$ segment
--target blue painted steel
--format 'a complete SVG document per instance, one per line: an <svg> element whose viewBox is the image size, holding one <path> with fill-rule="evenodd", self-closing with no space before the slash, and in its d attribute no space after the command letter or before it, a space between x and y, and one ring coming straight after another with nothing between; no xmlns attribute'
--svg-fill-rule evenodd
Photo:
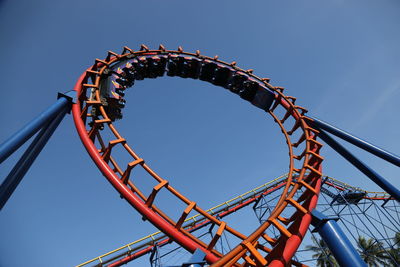
<svg viewBox="0 0 400 267"><path fill-rule="evenodd" d="M203 267L206 263L204 259L206 255L206 253L199 249L196 249L194 253L192 255L188 262L186 262L181 265L167 266L163 266L166 267Z"/></svg>
<svg viewBox="0 0 400 267"><path fill-rule="evenodd" d="M57 102L51 106L24 127L14 135L12 136L2 144L0 146L0 164L6 159L31 137L41 128L58 114L62 111L67 107L69 107L71 103L70 98L62 97L57 100Z"/></svg>
<svg viewBox="0 0 400 267"><path fill-rule="evenodd" d="M45 126L38 134L27 149L20 159L3 182L0 187L0 211L8 200L32 164L47 142L69 109L68 105L64 105L56 117Z"/></svg>
<svg viewBox="0 0 400 267"><path fill-rule="evenodd" d="M353 165L383 189L398 201L400 201L400 191L385 179L357 158L351 153L326 133L322 129L318 135L321 139L346 159Z"/></svg>
<svg viewBox="0 0 400 267"><path fill-rule="evenodd" d="M72 90L64 93L59 92L56 99L65 98L69 101L70 104L74 104L76 103L77 95L76 96L76 91ZM71 105L71 109L68 110L67 113L70 113L72 108L72 105Z"/></svg>
<svg viewBox="0 0 400 267"><path fill-rule="evenodd" d="M198 249L196 249L189 261L190 262L184 263L183 262L182 267L203 267L205 263L204 259L206 255L202 250Z"/></svg>
<svg viewBox="0 0 400 267"><path fill-rule="evenodd" d="M313 210L312 213L313 218L312 223L316 230L313 230L318 232L330 250L340 266L357 267L367 267L366 263L363 261L357 251L346 236L334 219L327 218L324 214L321 213L316 210Z"/></svg>
<svg viewBox="0 0 400 267"><path fill-rule="evenodd" d="M313 120L312 124L318 128L325 130L330 133L351 143L356 146L365 150L391 163L395 165L400 167L400 157L394 154L376 146L347 132L329 124L319 119L308 116Z"/></svg>

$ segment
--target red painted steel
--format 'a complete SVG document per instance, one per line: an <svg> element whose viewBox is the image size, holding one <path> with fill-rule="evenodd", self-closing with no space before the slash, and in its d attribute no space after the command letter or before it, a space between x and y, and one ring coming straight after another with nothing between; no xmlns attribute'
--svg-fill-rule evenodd
<svg viewBox="0 0 400 267"><path fill-rule="evenodd" d="M104 260L103 258L103 265L109 267L113 267L120 266L145 255L151 252L154 247L154 243L144 244L141 248L134 249L130 251L126 251L110 259ZM257 201L261 196L266 196L284 186L286 182L278 182L275 186L257 194L250 198L249 198L242 202L235 204L226 210L221 212L217 211L218 216L222 218L235 212ZM336 189L340 191L344 191L350 189L363 191L362 190L340 182L331 181L324 181L324 184ZM392 199L390 195L386 195L381 192L371 192L365 191L368 194L362 198L364 199L377 200L385 200ZM192 226L189 231L194 231L199 229L205 226L209 225L210 221L201 221ZM171 239L162 237L160 239L156 238L157 246L161 247L169 243ZM292 262L292 265L299 266L307 266L302 264ZM373 196L374 193L381 196ZM337 185L341 183L341 186Z"/></svg>
<svg viewBox="0 0 400 267"><path fill-rule="evenodd" d="M211 262L217 261L219 257L217 257L194 242L182 233L177 231L174 227L167 223L157 215L150 209L136 196L127 187L116 175L110 167L101 157L93 143L88 136L86 129L80 117L80 105L81 105L79 97L78 98L72 109L74 121L79 135L87 151L101 172L114 187L117 191L118 190L129 203L142 214L148 218L154 225L172 238L179 244L185 247L193 253L196 249L200 249L206 253L206 259ZM78 95L82 89L82 81L86 75L86 71L79 79L74 88Z"/></svg>
<svg viewBox="0 0 400 267"><path fill-rule="evenodd" d="M275 267L287 266L294 254L297 250L311 223L311 213L309 213L304 216L301 219L298 226L298 232L291 237L289 239L286 246L282 250L282 256L272 261L268 266ZM311 198L308 209L311 211L316 207L318 199L318 195L320 191L321 183L321 179L318 179L315 188L318 194L314 194ZM278 99L278 101L281 100L281 104L286 107L290 105L282 98ZM319 165L318 171L322 172L322 165Z"/></svg>
<svg viewBox="0 0 400 267"><path fill-rule="evenodd" d="M252 203L253 203L261 197L267 195L272 192L286 185L282 182L274 187L241 203L241 204L235 206L219 214L219 217L222 218L231 214ZM122 259L112 263L107 266L112 267L120 266L127 263L148 253L150 253L154 246L149 246L128 256L127 256ZM195 225L189 229L190 232L201 228L210 224L211 222L208 220L202 222ZM158 246L161 246L170 242L169 237L158 242Z"/></svg>
<svg viewBox="0 0 400 267"><path fill-rule="evenodd" d="M221 61L216 57L212 58L203 56L197 50L196 54L184 52L181 47L176 51L166 51L164 47L160 45L160 50L149 50L146 46L142 46L141 51L135 52L125 47L121 55L110 51L105 61L96 59L95 65L82 74L75 87L78 97L77 103L73 105L73 116L78 133L86 149L99 169L116 190L141 214L163 232L179 244L193 253L197 248L205 252L207 262L216 266L240 266L237 262L241 257L245 260L244 265L264 265L268 263L272 266L282 266L289 262L300 243L310 223L310 213L315 206L318 197L321 180L321 163L323 159L319 154L321 144L315 140L319 132L309 126L305 120L311 120L303 115L307 111L299 106L294 105L296 98L283 95L283 88L271 86L268 79L262 79L254 75L250 69L246 71L236 67L235 61L231 64ZM104 78L105 69L114 63L138 56L149 55L180 55L193 57L222 65L261 83L276 94L276 102L269 112L281 129L288 145L290 162L288 178L277 206L272 212L269 219L247 237L206 212L176 190L165 180L156 174L129 146L126 141L117 131L109 118L99 93L100 80ZM223 225L222 229L242 240L240 244L227 254L223 255L191 234L180 226L180 222L192 209L204 216L212 223L218 226ZM153 204L157 192L162 189L166 189L188 206L183 213L177 224ZM153 188L153 193L147 197L136 186L129 178L131 169L137 164L152 176L158 184ZM112 147L116 145L122 145L134 160L124 171L118 164L116 159L112 157ZM259 245L258 239L262 238L269 227L276 227L282 234L270 249ZM290 218L284 219L292 223L287 229L282 223L280 215L288 204L297 210ZM107 147L100 134L99 128L100 124L108 127L115 136L115 140L110 139ZM85 127L87 117L94 115L88 111L93 105L103 119L96 117L89 131ZM278 105L285 109L286 113L281 120L273 112ZM290 136L299 129L303 133L297 143L292 143ZM286 131L284 123L290 117L295 123L292 130ZM303 185L306 190L299 199L293 199L294 195ZM300 146L304 147L300 155L295 155L292 148ZM296 170L294 160L302 162L302 167ZM89 87L92 91L93 97L87 98L86 91ZM94 141L97 137L100 144L100 148L95 147ZM90 75L93 84L88 84ZM297 180L292 180L295 174ZM265 257L261 255L267 253Z"/></svg>

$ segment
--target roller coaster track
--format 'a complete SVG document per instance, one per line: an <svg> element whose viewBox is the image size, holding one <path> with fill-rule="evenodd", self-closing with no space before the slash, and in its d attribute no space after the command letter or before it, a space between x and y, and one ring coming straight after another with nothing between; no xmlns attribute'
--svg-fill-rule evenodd
<svg viewBox="0 0 400 267"><path fill-rule="evenodd" d="M125 46L120 54L109 51L105 59L96 59L94 64L81 75L72 91L59 94L58 101L0 145L0 163L6 159L33 136L38 134L0 186L0 210L7 201L66 113L72 108L74 122L81 140L88 153L100 171L116 190L119 196L125 200L160 231L141 240L144 244L133 243L128 245L128 252L119 253L120 249L96 258L102 265L117 266L142 255L161 245L174 242L180 247L193 254L188 264L218 266L302 266L295 255L312 223L340 265L366 266L361 256L335 221L344 221L357 229L358 238L364 238L361 234L365 234L383 250L388 258L383 261L399 264L395 251L400 250L399 241L393 242L400 234L399 216L400 190L364 163L329 135L329 133L395 165L400 167L400 157L317 118L306 116L308 110L296 104L296 98L284 94L284 88L271 85L269 78L261 78L253 74L253 69L246 70L239 68L235 62L224 62L215 57L203 56L198 50L194 53L186 52L180 47L176 50L168 50L162 45L154 51L143 44L138 52ZM286 176L264 185L210 210L203 209L198 203L179 192L169 181L158 174L132 148L116 128L114 122L123 118L122 111L126 104L125 91L137 81L164 76L198 79L224 88L269 114L281 130L288 148L289 166ZM322 176L322 163L324 159L320 154L322 146L319 140L323 141L389 194L367 192L331 178ZM256 215L260 224L249 234L240 231L222 218L254 202L253 210L261 211ZM208 241L193 233L206 225L210 226ZM234 246L227 251L222 246L222 235L227 240L234 240ZM316 209L319 195L330 202L325 203L322 211ZM362 215L372 225L370 229L359 229L358 224L367 227ZM163 209L161 204L170 203L172 199L174 209ZM357 242L357 236L345 225L348 234ZM375 214L366 214L373 206ZM270 200L263 196L275 194ZM380 207L384 208L386 213L380 213ZM377 208L377 201L384 202ZM391 208L395 216L387 212ZM351 215L350 220L342 218Z"/></svg>
<svg viewBox="0 0 400 267"><path fill-rule="evenodd" d="M172 241L165 235L162 232L158 231L114 250L85 262L76 267L90 266L94 266L98 267L103 266L113 267L120 266L129 262L152 252L155 246L160 247L168 244ZM284 186L288 176L286 174L271 181L242 194L207 210L210 215L216 216L222 218L259 201L263 196L267 197L275 191L280 189ZM390 195L384 192L372 192L357 188L328 176L324 176L324 183L328 187L323 187L327 192L324 192L333 199L338 195L331 192L326 188L333 188L342 192L346 191L361 192L364 194L362 198L372 200L388 200L392 199ZM183 228L191 232L198 230L210 224L212 222L201 215L197 214L187 219L186 218ZM292 261L292 265L297 266L307 266L298 262Z"/></svg>
<svg viewBox="0 0 400 267"><path fill-rule="evenodd" d="M306 109L295 104L296 98L284 95L284 88L272 86L267 78L261 78L254 75L252 70L244 70L236 66L235 62L229 63L220 61L217 56L213 58L201 55L199 51L195 53L184 52L182 48L176 50L167 50L162 46L156 50L151 50L142 44L140 51L134 51L128 47L124 48L121 54L109 51L105 60L96 59L94 65L81 75L74 88L77 93L77 100L72 109L75 124L80 137L87 151L101 172L123 198L145 218L169 237L191 253L200 248L206 255L205 260L213 266L284 266L290 263L311 222L311 212L316 205L321 184L323 158L319 154L322 144L316 140L319 132L309 125L310 118L305 116ZM247 236L233 228L216 216L209 213L190 199L179 192L167 181L150 168L144 159L137 154L113 125L114 121L122 117L119 108L124 106L124 90L131 86L135 80L162 76L166 71L168 76L186 77L207 81L226 88L270 114L281 130L286 141L289 153L289 169L283 192L275 208L265 222ZM182 225L190 212L197 212L218 229L216 234L210 243L204 243ZM160 190L165 190L186 206L179 219L175 221L156 205ZM144 189L139 187L131 178L134 168L143 168L152 178L154 184L150 194L144 194ZM224 254L216 249L215 245L222 233L236 237L240 240L230 252ZM122 166L115 150L122 148L131 159L127 166ZM279 231L281 235L277 239L266 235L266 230L271 227ZM289 217L281 217L282 212L289 207L294 208L294 212ZM105 98L105 91L116 96L115 100ZM112 134L102 134L104 128L108 129ZM302 188L302 193L298 198L294 195ZM118 101L117 108L113 108L113 102ZM118 69L125 65L123 72Z"/></svg>

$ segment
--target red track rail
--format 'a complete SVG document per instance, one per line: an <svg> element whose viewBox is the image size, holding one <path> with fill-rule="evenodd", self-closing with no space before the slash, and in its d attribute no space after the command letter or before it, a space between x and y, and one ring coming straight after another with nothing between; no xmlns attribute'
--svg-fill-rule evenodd
<svg viewBox="0 0 400 267"><path fill-rule="evenodd" d="M82 74L75 87L78 97L77 103L73 107L73 115L75 124L80 137L87 151L101 172L119 193L124 198L149 221L175 241L190 252L200 249L206 253L206 259L208 263L218 266L284 266L290 262L293 255L297 249L311 221L310 213L316 204L320 188L321 179L322 157L318 154L322 146L316 139L318 132L307 124L308 119L304 115L307 110L295 104L295 98L285 96L282 88L274 87L268 83L269 79L262 79L252 74L251 70L246 71L236 67L236 63L228 63L221 61L216 57L212 58L201 56L199 52L193 53L184 52L181 48L176 51L166 50L161 46L159 50L150 50L143 45L141 51L135 52L126 47L121 54L110 52L105 60L96 60L94 65ZM194 202L181 194L164 179L154 172L130 147L127 142L118 132L113 125L100 96L99 88L105 72L113 64L136 57L148 55L178 55L194 57L200 60L209 60L240 72L257 81L276 93L276 100L269 112L284 134L289 150L289 173L285 187L275 210L271 213L270 218L250 235L246 236L232 228L221 220L207 213ZM220 236L216 235L210 244L205 244L182 227L183 221L192 210L197 212L204 216L219 228L219 233L225 232L242 240L232 251L225 255L214 249L215 242ZM153 204L159 190L167 190L178 199L187 205L180 218L176 223L170 217ZM151 194L147 197L129 178L134 167L141 167L153 177L156 183ZM125 168L120 167L113 151L114 146L122 146L132 158L132 162ZM270 227L274 227L281 232L281 237L276 240L266 235L265 230ZM101 127L108 127L114 135L115 139L103 140L101 133ZM89 125L85 120L93 115L88 111L93 107L100 111L100 118L93 118L93 124ZM288 205L293 207L297 210L288 219L279 216ZM274 113L277 108L284 109L284 116L280 118ZM305 188L304 192L299 198L295 199L295 193L301 188ZM293 143L290 138L296 134L300 136L298 141ZM292 122L291 130L286 130L287 121ZM262 239L269 242L269 247L261 245ZM294 153L294 148L299 150L298 155ZM95 139L100 144L95 146ZM298 177L295 181L292 176ZM87 97L90 92L92 97Z"/></svg>
<svg viewBox="0 0 400 267"><path fill-rule="evenodd" d="M249 205L264 195L266 195L286 185L283 181L274 187L260 194L248 199L247 200L224 211L220 213L218 213L218 217L223 218L239 210L244 207ZM120 266L129 262L148 253L153 249L154 245L145 248L137 252L111 264L107 267L115 267ZM196 224L187 230L191 232L199 229L212 223L208 220L203 221L203 222ZM158 242L156 245L161 246L170 242L169 237Z"/></svg>
<svg viewBox="0 0 400 267"><path fill-rule="evenodd" d="M79 265L76 267L81 267L100 262L94 266L104 266L113 267L120 266L145 255L152 252L156 244L157 247L161 247L168 244L171 240L158 232L131 243L113 251L100 256ZM206 211L221 218L223 218L251 204L256 202L262 197L269 197L271 193L282 188L285 184L286 176L282 176L264 185L243 194L235 198ZM350 190L353 191L365 192L363 199L374 200L386 200L393 199L390 195L383 192L372 192L366 191L360 188L357 188L328 176L324 176L324 184L329 187L342 191ZM196 216L187 220L184 228L191 232L196 231L210 224L210 221L198 216ZM306 266L296 262L292 262L292 265L297 266Z"/></svg>

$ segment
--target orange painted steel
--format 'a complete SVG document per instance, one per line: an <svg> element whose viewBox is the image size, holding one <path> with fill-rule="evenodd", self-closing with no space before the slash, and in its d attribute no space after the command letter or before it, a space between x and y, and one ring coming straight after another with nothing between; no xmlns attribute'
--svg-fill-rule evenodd
<svg viewBox="0 0 400 267"><path fill-rule="evenodd" d="M113 267L120 266L149 253L156 247L161 247L172 241L159 231L135 241L109 252L78 265L76 267L88 266L97 263L96 266L104 266ZM223 218L257 201L262 197L267 197L284 186L286 181L286 174L263 185L249 191L234 198L207 210L207 212L217 216ZM327 176L323 176L323 183L328 186L336 189L340 192L351 190L366 193L362 198L366 200L394 200L390 195L384 192L373 192L364 190ZM209 224L210 223L198 214L188 219L187 218L184 228L190 231L195 231ZM292 260L292 265L297 266L306 266L296 262Z"/></svg>
<svg viewBox="0 0 400 267"><path fill-rule="evenodd" d="M288 264L300 244L311 221L311 211L316 205L321 183L322 157L318 154L322 146L317 140L318 131L309 126L307 122L310 118L305 117L306 110L299 106L295 105L296 98L283 95L283 88L271 86L268 78L260 78L254 75L251 70L244 70L237 67L235 62L227 63L219 60L217 56L213 58L201 55L199 51L192 53L185 52L179 47L177 51L167 50L162 46L157 50L151 50L142 45L141 50L136 52L125 46L121 54L109 51L107 56L104 60L96 59L95 64L84 73L78 81L75 87L78 95L78 101L73 107L73 115L78 132L83 143L92 158L104 175L122 196L149 221L175 241L190 252L200 249L206 253L206 261L213 266L284 266ZM276 99L272 107L268 112L280 128L285 138L289 152L289 166L288 177L285 187L276 207L271 213L267 221L248 236L232 228L225 222L208 213L191 200L179 192L165 179L160 176L148 166L145 160L135 153L128 143L115 128L100 95L100 85L109 66L135 57L147 55L177 55L188 56L202 60L208 60L225 66L240 72L253 79L275 93ZM182 227L182 223L186 217L192 210L197 212L217 226L218 234L226 233L239 238L240 242L234 249L224 255L214 247L216 237L207 245ZM161 190L166 190L186 205L179 220L175 221L155 205L154 201ZM142 168L154 179L155 185L150 195L146 196L130 178L134 173L134 168ZM126 167L121 167L117 158L113 157L113 152L117 146L122 147L132 159ZM270 227L275 227L281 234L281 238L273 239L266 234L266 230ZM294 208L295 212L289 218L284 218L280 215L288 206ZM100 134L105 126L112 132L113 137L105 137ZM295 193L301 188L305 188L304 192L299 198L295 199ZM278 108L283 109L284 115L280 118L274 111ZM93 107L100 112L95 118L90 111ZM286 124L289 120L293 124L288 131ZM292 142L291 138L296 135L300 136L298 140ZM93 123L86 122L89 117L93 117ZM269 246L261 245L265 241L269 242ZM293 150L299 150L298 154Z"/></svg>

